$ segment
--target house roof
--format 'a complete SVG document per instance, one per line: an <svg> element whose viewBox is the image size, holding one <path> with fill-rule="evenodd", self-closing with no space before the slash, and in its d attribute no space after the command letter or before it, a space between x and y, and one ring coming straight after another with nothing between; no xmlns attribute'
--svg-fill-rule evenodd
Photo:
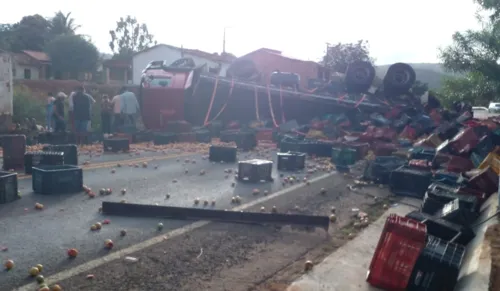
<svg viewBox="0 0 500 291"><path fill-rule="evenodd" d="M130 59L109 59L104 61L103 62L103 66L110 68L130 68L132 63Z"/></svg>
<svg viewBox="0 0 500 291"><path fill-rule="evenodd" d="M260 48L245 55L239 58L246 58L257 53L266 53L272 55L276 57L283 58L292 61L306 63L312 63L317 65L321 65L318 63L313 61L305 60L298 59L289 57L282 55L282 52L277 50L266 48Z"/></svg>
<svg viewBox="0 0 500 291"><path fill-rule="evenodd" d="M46 53L37 51L23 50L22 52L35 60L41 62L49 62L51 61L49 56Z"/></svg>
<svg viewBox="0 0 500 291"><path fill-rule="evenodd" d="M182 51L185 53L202 58L214 61L215 62L223 62L230 63L237 58L233 55L229 53L217 54L219 53L210 53L196 49L188 49L165 44L158 44L156 45L136 53L133 56L161 47L165 47L176 50Z"/></svg>

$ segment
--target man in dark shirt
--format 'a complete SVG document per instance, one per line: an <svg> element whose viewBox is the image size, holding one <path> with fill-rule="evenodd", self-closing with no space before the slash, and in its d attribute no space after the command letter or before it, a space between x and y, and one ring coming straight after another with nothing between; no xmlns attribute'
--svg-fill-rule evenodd
<svg viewBox="0 0 500 291"><path fill-rule="evenodd" d="M65 127L64 112L64 108L65 94L61 92L57 96L55 101L54 102L54 111L53 111L55 123L54 131L57 132L63 132L67 129Z"/></svg>
<svg viewBox="0 0 500 291"><path fill-rule="evenodd" d="M73 111L75 123L75 129L77 133L83 133L87 132L87 131L91 117L91 106L92 102L90 96L85 93L83 86L79 86L73 96Z"/></svg>

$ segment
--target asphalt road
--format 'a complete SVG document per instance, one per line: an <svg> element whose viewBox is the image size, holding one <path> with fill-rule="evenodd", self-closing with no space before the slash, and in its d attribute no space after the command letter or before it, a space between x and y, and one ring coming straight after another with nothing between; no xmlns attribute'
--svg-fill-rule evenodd
<svg viewBox="0 0 500 291"><path fill-rule="evenodd" d="M201 154L190 156L188 164L184 158L150 161L147 168L128 166L128 161L122 161L123 167L115 167L116 173L111 173L110 167L84 171L84 183L98 193L100 188L111 188L114 194L107 196L99 196L91 200L85 193L49 196L33 194L31 188L31 179L19 179L19 186L23 197L15 202L0 206L0 247L7 247L7 251L0 251L0 261L11 259L15 261L16 267L8 272L0 272L0 290L8 290L32 281L28 276L28 269L37 264L44 264L44 275L47 276L96 258L105 255L104 239L112 239L115 243L114 250L124 248L160 234L156 226L161 221L164 225L164 233L192 222L169 220L128 218L124 217L106 217L97 211L103 201L126 201L132 203L154 204L191 207L195 198L217 202L214 208L227 209L232 208L231 197L238 195L242 197L242 203L248 202L261 196L252 194L253 189L267 190L271 193L282 188L281 179L275 179L273 183L251 184L236 183L234 188L231 184L235 181L234 174L225 174L226 169L237 169L235 164L215 164L203 159ZM111 223L103 226L102 230L95 232L90 231L90 225L110 218ZM66 253L68 248L77 248L80 254L76 260L68 260ZM45 205L43 210L35 210L33 205L37 202ZM119 233L123 229L127 229L127 235L122 238ZM241 154L240 160L249 158L249 154ZM124 196L120 192L124 187L128 190ZM273 176L276 178L280 176L275 169ZM206 175L200 175L200 170L206 170ZM297 174L297 178L302 178L305 174ZM165 198L168 193L170 198ZM203 207L201 202L198 207Z"/></svg>

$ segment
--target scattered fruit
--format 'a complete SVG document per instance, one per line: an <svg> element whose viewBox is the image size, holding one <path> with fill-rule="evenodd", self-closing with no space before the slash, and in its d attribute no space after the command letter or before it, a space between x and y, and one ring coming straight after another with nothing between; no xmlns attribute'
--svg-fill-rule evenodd
<svg viewBox="0 0 500 291"><path fill-rule="evenodd" d="M325 195L327 192L328 191L324 188L321 188L320 193L320 194Z"/></svg>
<svg viewBox="0 0 500 291"><path fill-rule="evenodd" d="M196 205L198 205L200 201L200 199L199 198L195 198L194 203Z"/></svg>
<svg viewBox="0 0 500 291"><path fill-rule="evenodd" d="M93 224L90 229L92 230L90 231L96 231L97 229L97 228L96 224Z"/></svg>
<svg viewBox="0 0 500 291"><path fill-rule="evenodd" d="M29 274L33 277L34 277L38 275L39 275L40 271L37 269L39 268L33 267L31 269L30 267Z"/></svg>
<svg viewBox="0 0 500 291"><path fill-rule="evenodd" d="M123 195L126 194L127 191L124 187L121 191L122 196Z"/></svg>
<svg viewBox="0 0 500 291"><path fill-rule="evenodd" d="M78 255L78 250L74 248L72 248L68 250L67 253L70 258L76 258Z"/></svg>
<svg viewBox="0 0 500 291"><path fill-rule="evenodd" d="M125 237L127 233L125 229L124 229L120 231L120 235L123 237L124 235Z"/></svg>
<svg viewBox="0 0 500 291"><path fill-rule="evenodd" d="M205 205L203 206L207 206L209 203L208 199L207 201L206 199L203 204Z"/></svg>
<svg viewBox="0 0 500 291"><path fill-rule="evenodd" d="M272 208L272 213L277 213L277 208L278 207L274 206Z"/></svg>
<svg viewBox="0 0 500 291"><path fill-rule="evenodd" d="M201 170L200 173L200 175L205 175L206 173L206 171L205 170Z"/></svg>
<svg viewBox="0 0 500 291"><path fill-rule="evenodd" d="M168 199L170 198L170 194L166 194L165 198Z"/></svg>
<svg viewBox="0 0 500 291"><path fill-rule="evenodd" d="M40 203L35 203L35 209L38 210L43 210L44 209L44 205Z"/></svg>
<svg viewBox="0 0 500 291"><path fill-rule="evenodd" d="M337 219L335 214L331 214L329 217L329 218L332 223L336 222L336 218Z"/></svg>
<svg viewBox="0 0 500 291"><path fill-rule="evenodd" d="M384 204L383 207L386 211L388 208L389 208L387 204Z"/></svg>
<svg viewBox="0 0 500 291"><path fill-rule="evenodd" d="M313 265L312 261L309 260L305 262L304 269L306 272L312 270L313 266Z"/></svg>
<svg viewBox="0 0 500 291"><path fill-rule="evenodd" d="M158 223L157 227L158 231L161 231L162 230L164 226L163 223Z"/></svg>
<svg viewBox="0 0 500 291"><path fill-rule="evenodd" d="M252 195L257 195L261 192L260 191L259 189L253 189L252 193L254 194Z"/></svg>
<svg viewBox="0 0 500 291"><path fill-rule="evenodd" d="M62 289L60 285L56 284L51 287L51 291L62 291Z"/></svg>
<svg viewBox="0 0 500 291"><path fill-rule="evenodd" d="M105 248L110 249L112 249L114 245L113 241L110 239L106 239L104 245L105 243Z"/></svg>
<svg viewBox="0 0 500 291"><path fill-rule="evenodd" d="M50 291L50 288L46 285L45 285L41 287L37 290L40 291Z"/></svg>
<svg viewBox="0 0 500 291"><path fill-rule="evenodd" d="M39 264L38 263L35 267L40 271L38 272L42 272L43 268L43 265Z"/></svg>
<svg viewBox="0 0 500 291"><path fill-rule="evenodd" d="M331 208L331 213L336 213L336 209L333 205Z"/></svg>
<svg viewBox="0 0 500 291"><path fill-rule="evenodd" d="M4 265L6 270L10 270L14 268L15 265L13 260L9 260L5 261Z"/></svg>
<svg viewBox="0 0 500 291"><path fill-rule="evenodd" d="M263 194L266 196L270 193L269 192L268 190L264 190Z"/></svg>
<svg viewBox="0 0 500 291"><path fill-rule="evenodd" d="M148 167L148 163L147 162L143 162L142 165L143 168L147 168Z"/></svg>
<svg viewBox="0 0 500 291"><path fill-rule="evenodd" d="M113 169L111 171L112 174L116 173L116 171L117 170Z"/></svg>
<svg viewBox="0 0 500 291"><path fill-rule="evenodd" d="M260 209L261 212L265 212L265 208L263 205Z"/></svg>
<svg viewBox="0 0 500 291"><path fill-rule="evenodd" d="M215 206L216 202L215 200L212 200L211 205L214 206Z"/></svg>
<svg viewBox="0 0 500 291"><path fill-rule="evenodd" d="M89 274L85 277L90 280L95 278L96 277L92 274Z"/></svg>
<svg viewBox="0 0 500 291"><path fill-rule="evenodd" d="M36 281L40 284L44 283L45 279L43 275L37 275L36 277Z"/></svg>

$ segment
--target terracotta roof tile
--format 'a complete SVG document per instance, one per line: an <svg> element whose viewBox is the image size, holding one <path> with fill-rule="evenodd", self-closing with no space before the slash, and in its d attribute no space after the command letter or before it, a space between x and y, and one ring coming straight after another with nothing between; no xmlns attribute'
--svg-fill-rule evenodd
<svg viewBox="0 0 500 291"><path fill-rule="evenodd" d="M34 59L41 62L50 62L50 58L45 52L33 51L25 50L22 52Z"/></svg>

